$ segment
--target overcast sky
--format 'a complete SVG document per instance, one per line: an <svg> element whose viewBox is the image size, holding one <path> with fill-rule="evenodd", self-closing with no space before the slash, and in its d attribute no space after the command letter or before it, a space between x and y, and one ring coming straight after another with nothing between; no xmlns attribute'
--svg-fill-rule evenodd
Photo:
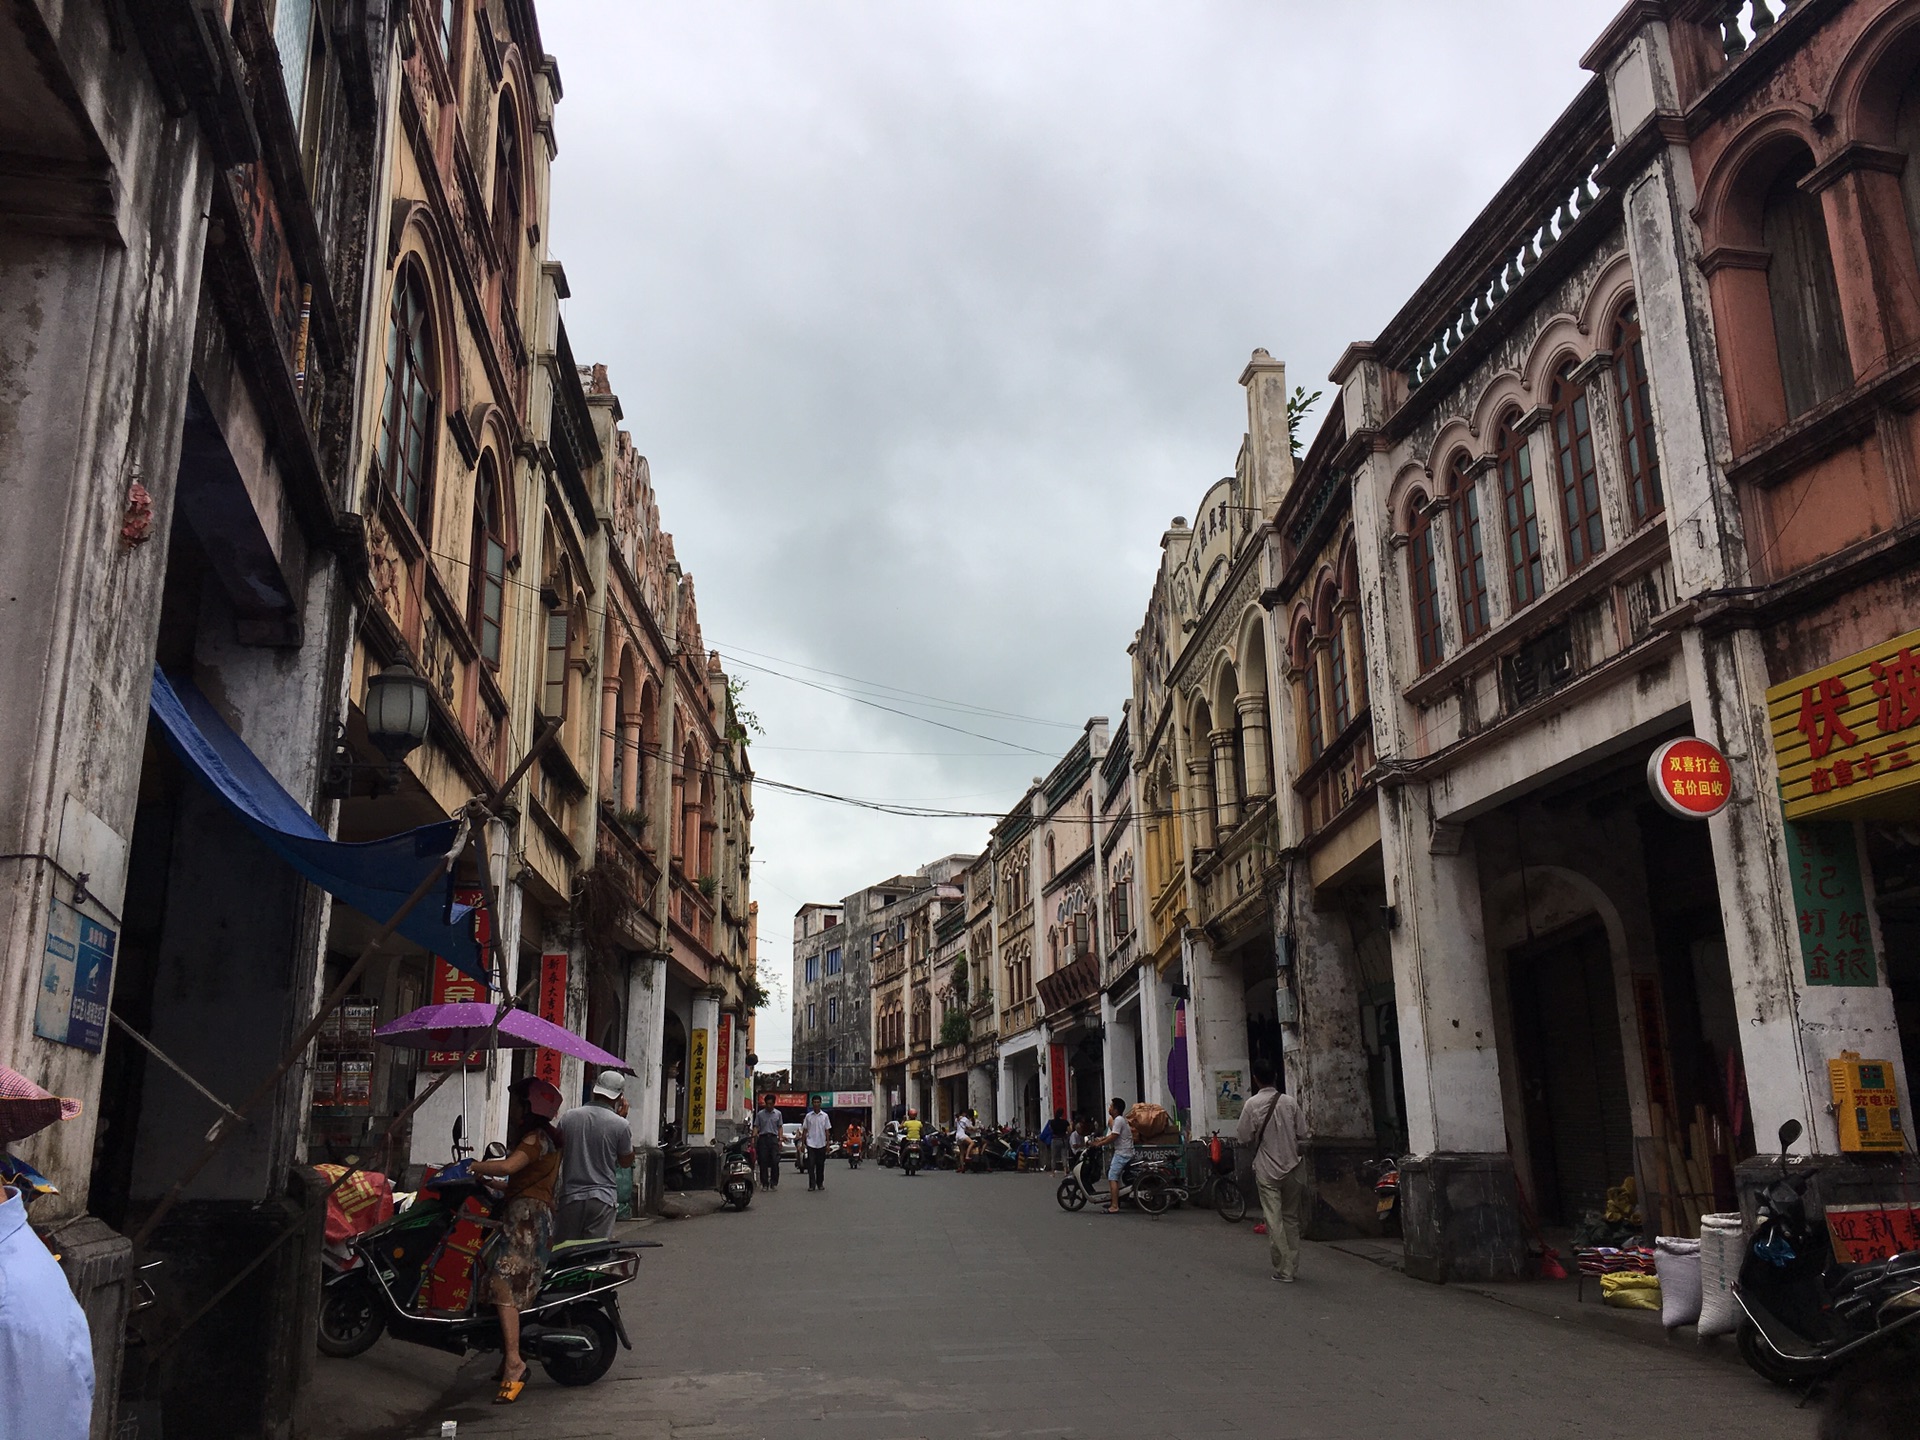
<svg viewBox="0 0 1920 1440"><path fill-rule="evenodd" d="M540 0L542 35L563 76L550 242L572 285L564 314L577 358L607 363L682 562L694 574L705 637L741 676L766 732L752 749L761 776L838 794L1000 813L1101 713L1117 721L1130 688L1127 648L1144 610L1164 528L1232 467L1246 421L1238 374L1256 345L1289 363L1289 380L1316 389L1347 342L1376 334L1587 78L1576 63L1621 0L1188 3L742 0ZM788 1060L792 911L983 842L989 820L900 818L760 788L754 827L763 978L776 997L759 1031L763 1065ZM1003 713L934 708L917 695Z"/></svg>

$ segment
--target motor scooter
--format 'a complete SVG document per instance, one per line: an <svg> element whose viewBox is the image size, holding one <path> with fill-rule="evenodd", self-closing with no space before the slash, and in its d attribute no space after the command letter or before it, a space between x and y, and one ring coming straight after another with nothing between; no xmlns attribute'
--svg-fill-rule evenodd
<svg viewBox="0 0 1920 1440"><path fill-rule="evenodd" d="M855 1138L842 1141L841 1151L848 1163L849 1169L858 1169L863 1158L864 1144L864 1138Z"/></svg>
<svg viewBox="0 0 1920 1440"><path fill-rule="evenodd" d="M1088 1146L1057 1187L1056 1200L1063 1210L1072 1213L1084 1209L1090 1198L1103 1208L1109 1201L1107 1174L1110 1163L1108 1148ZM1121 1177L1119 1197L1122 1204L1131 1201L1148 1213L1156 1215L1165 1211L1170 1203L1169 1178L1162 1167L1134 1161L1127 1166Z"/></svg>
<svg viewBox="0 0 1920 1440"><path fill-rule="evenodd" d="M492 1188L471 1173L471 1160L460 1160L438 1172L398 1216L348 1241L351 1264L330 1267L324 1280L317 1341L322 1353L343 1359L364 1353L384 1331L398 1339L458 1354L503 1347L497 1312L479 1288L485 1252L498 1230ZM535 1303L521 1312L520 1347L560 1385L588 1385L607 1373L619 1345L631 1350L614 1292L636 1277L642 1248L658 1248L658 1241L617 1242L594 1239L555 1244ZM489 1145L488 1159L506 1151Z"/></svg>
<svg viewBox="0 0 1920 1440"><path fill-rule="evenodd" d="M1789 1119L1779 1128L1780 1176L1758 1201L1758 1224L1732 1291L1743 1313L1737 1340L1740 1355L1757 1374L1782 1385L1825 1379L1865 1355L1892 1343L1920 1352L1920 1251L1899 1252L1884 1260L1855 1265L1835 1264L1825 1221L1808 1217L1806 1199L1812 1173L1789 1165L1789 1151L1804 1129L1798 1119Z"/></svg>
<svg viewBox="0 0 1920 1440"><path fill-rule="evenodd" d="M1388 1156L1369 1163L1362 1167L1361 1173L1372 1181L1376 1199L1376 1214L1383 1235L1399 1234L1398 1194L1398 1159Z"/></svg>
<svg viewBox="0 0 1920 1440"><path fill-rule="evenodd" d="M736 1211L744 1211L750 1204L757 1188L754 1137L750 1134L743 1134L730 1143L724 1151L722 1193L726 1203Z"/></svg>
<svg viewBox="0 0 1920 1440"><path fill-rule="evenodd" d="M901 1168L904 1175L916 1175L921 1168L925 1157L924 1153L925 1137L918 1141L909 1140L903 1136L899 1145L899 1156Z"/></svg>

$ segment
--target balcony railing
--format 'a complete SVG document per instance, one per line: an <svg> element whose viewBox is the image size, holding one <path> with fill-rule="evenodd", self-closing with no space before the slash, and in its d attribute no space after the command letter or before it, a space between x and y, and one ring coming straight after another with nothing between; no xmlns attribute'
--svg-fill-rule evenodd
<svg viewBox="0 0 1920 1440"><path fill-rule="evenodd" d="M1035 1022L1037 1010L1035 997L1029 996L1006 1007L1002 1013L1001 1034L1011 1036L1032 1027Z"/></svg>

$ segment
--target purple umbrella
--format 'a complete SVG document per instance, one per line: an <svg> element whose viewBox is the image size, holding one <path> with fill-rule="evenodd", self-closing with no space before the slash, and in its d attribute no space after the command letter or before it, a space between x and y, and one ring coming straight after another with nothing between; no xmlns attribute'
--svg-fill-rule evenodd
<svg viewBox="0 0 1920 1440"><path fill-rule="evenodd" d="M490 1038L498 1005L488 1002L462 1002L423 1006L377 1029L376 1038L395 1046L453 1052L492 1048L548 1048L606 1068L629 1070L627 1061L522 1008L511 1009L500 1021L496 1038Z"/></svg>

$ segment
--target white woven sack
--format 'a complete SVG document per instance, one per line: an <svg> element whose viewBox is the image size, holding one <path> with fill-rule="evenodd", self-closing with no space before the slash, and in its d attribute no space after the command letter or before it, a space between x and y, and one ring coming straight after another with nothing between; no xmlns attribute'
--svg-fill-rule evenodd
<svg viewBox="0 0 1920 1440"><path fill-rule="evenodd" d="M1701 1280L1701 1240L1661 1236L1655 1240L1655 1264L1662 1297L1662 1323L1668 1330L1697 1322L1699 1317L1702 1297Z"/></svg>
<svg viewBox="0 0 1920 1440"><path fill-rule="evenodd" d="M1734 1333L1739 1327L1740 1310L1732 1291L1746 1248L1741 1215L1737 1211L1704 1215L1701 1224L1700 1261L1701 1300L1697 1334L1700 1339Z"/></svg>

